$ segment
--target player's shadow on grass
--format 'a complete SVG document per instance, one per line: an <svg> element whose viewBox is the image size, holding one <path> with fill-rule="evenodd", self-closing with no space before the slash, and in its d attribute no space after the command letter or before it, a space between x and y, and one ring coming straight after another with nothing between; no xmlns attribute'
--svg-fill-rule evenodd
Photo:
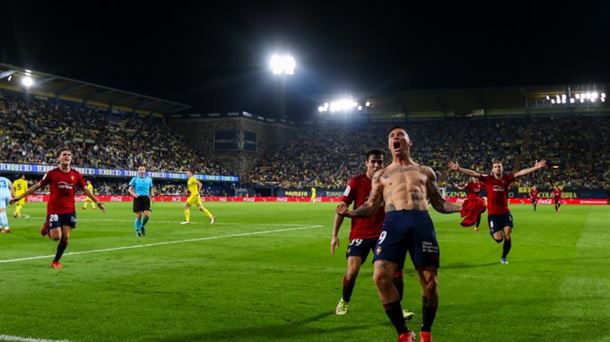
<svg viewBox="0 0 610 342"><path fill-rule="evenodd" d="M345 326L341 325L330 328L326 328L308 327L307 324L319 321L335 315L335 312L327 312L309 318L293 321L287 321L282 323L238 328L230 328L219 330L200 332L196 332L151 340L156 342L185 341L218 341L227 340L231 341L248 340L255 338L263 338L270 340L285 338L293 338L299 336L307 336L327 334L336 331L346 330ZM349 331L365 330L373 326L378 326L380 323L358 324L349 326Z"/></svg>

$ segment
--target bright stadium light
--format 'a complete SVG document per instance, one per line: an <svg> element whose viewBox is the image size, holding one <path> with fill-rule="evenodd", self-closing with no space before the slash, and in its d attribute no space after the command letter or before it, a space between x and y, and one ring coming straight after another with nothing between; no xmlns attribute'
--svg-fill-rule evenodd
<svg viewBox="0 0 610 342"><path fill-rule="evenodd" d="M551 99L551 104L555 104L555 100L553 99Z"/></svg>
<svg viewBox="0 0 610 342"><path fill-rule="evenodd" d="M571 104L575 103L575 99L574 98L570 98L570 102Z"/></svg>
<svg viewBox="0 0 610 342"><path fill-rule="evenodd" d="M21 82L24 87L29 88L33 86L34 85L34 81L30 76L26 76L22 78Z"/></svg>
<svg viewBox="0 0 610 342"><path fill-rule="evenodd" d="M363 108L361 105L358 105L357 108L360 112Z"/></svg>
<svg viewBox="0 0 610 342"><path fill-rule="evenodd" d="M275 54L270 58L269 65L274 75L294 75L294 71L296 66L296 61L292 56L288 55L279 55Z"/></svg>
<svg viewBox="0 0 610 342"><path fill-rule="evenodd" d="M365 105L366 107L370 107L370 104L372 104L368 101L366 101Z"/></svg>

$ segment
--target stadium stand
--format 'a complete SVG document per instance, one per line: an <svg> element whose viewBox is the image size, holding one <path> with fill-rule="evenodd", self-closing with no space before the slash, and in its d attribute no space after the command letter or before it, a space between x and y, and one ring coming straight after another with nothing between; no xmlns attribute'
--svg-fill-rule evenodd
<svg viewBox="0 0 610 342"><path fill-rule="evenodd" d="M607 134L610 130L608 116L554 115L531 117L473 117L421 119L379 123L361 122L331 122L294 125L263 122L234 125L233 129L254 131L258 136L259 149L253 152L220 153L214 150L214 133L226 126L219 124L220 118L181 124L186 131L177 130L163 118L97 109L5 94L0 97L0 114L5 125L0 130L0 162L55 165L54 150L66 144L76 150L74 164L81 167L132 169L143 163L152 171L181 171L193 167L198 173L213 175L240 175L242 185L251 189L262 186L280 189L308 189L312 187L333 190L342 190L351 176L363 171L362 159L366 150L373 148L387 148L386 133L389 128L397 124L406 127L413 142L412 152L416 161L432 167L437 173L440 187L452 187L465 181L464 177L446 171L447 160L458 160L462 166L486 172L494 158L502 160L507 171L527 167L537 159L546 158L551 166L548 172L536 173L520 179L516 186L536 185L545 190L556 184L571 189L610 189L610 148ZM126 194L126 181L114 179L96 179L96 188L99 193ZM205 193L212 195L233 195L236 184L206 183ZM169 194L184 193L184 183L166 180L158 182L160 193Z"/></svg>

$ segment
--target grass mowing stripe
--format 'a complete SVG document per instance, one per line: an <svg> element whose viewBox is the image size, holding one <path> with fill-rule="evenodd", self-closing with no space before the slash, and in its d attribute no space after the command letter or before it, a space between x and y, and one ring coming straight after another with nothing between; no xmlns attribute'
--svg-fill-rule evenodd
<svg viewBox="0 0 610 342"><path fill-rule="evenodd" d="M40 339L28 337L23 337L7 335L0 335L0 341L17 342L72 342L68 340L58 340Z"/></svg>
<svg viewBox="0 0 610 342"><path fill-rule="evenodd" d="M275 233L279 232L294 231L317 228L322 227L322 225L312 225L306 226L289 228L254 232L239 233L198 238L173 241L167 241L163 242L139 245L117 247L93 250L76 252L65 253L64 256L70 256L88 254L109 252L123 250L133 249L157 246L169 245L193 242L222 239L227 238L239 237L257 235ZM11 263L49 258L55 255L46 255L44 256L39 256L20 258L4 260L0 260L0 263Z"/></svg>

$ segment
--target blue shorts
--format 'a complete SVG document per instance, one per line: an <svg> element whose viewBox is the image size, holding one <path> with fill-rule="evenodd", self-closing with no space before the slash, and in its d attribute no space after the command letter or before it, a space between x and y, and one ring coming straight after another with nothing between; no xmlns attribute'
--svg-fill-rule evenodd
<svg viewBox="0 0 610 342"><path fill-rule="evenodd" d="M9 205L10 197L11 199L10 194L5 194L7 195L0 194L0 209L4 209L8 207Z"/></svg>
<svg viewBox="0 0 610 342"><path fill-rule="evenodd" d="M361 263L364 263L366 260L370 251L374 249L378 241L377 237L372 239L351 239L348 248L346 252L346 257L361 257L362 259Z"/></svg>
<svg viewBox="0 0 610 342"><path fill-rule="evenodd" d="M401 210L387 213L384 221L383 230L379 238L375 251L374 260L385 260L398 264L401 270L404 266L407 251L408 251L412 262L416 269L425 267L439 268L440 252L435 231L430 217L427 211L419 210Z"/></svg>
<svg viewBox="0 0 610 342"><path fill-rule="evenodd" d="M76 213L68 213L66 214L48 214L47 216L48 228L51 229L61 228L63 226L68 226L73 229L75 228L76 224Z"/></svg>
<svg viewBox="0 0 610 342"><path fill-rule="evenodd" d="M503 231L503 227L509 227L513 228L513 219L511 213L505 214L488 215L489 230L491 235L499 231Z"/></svg>

